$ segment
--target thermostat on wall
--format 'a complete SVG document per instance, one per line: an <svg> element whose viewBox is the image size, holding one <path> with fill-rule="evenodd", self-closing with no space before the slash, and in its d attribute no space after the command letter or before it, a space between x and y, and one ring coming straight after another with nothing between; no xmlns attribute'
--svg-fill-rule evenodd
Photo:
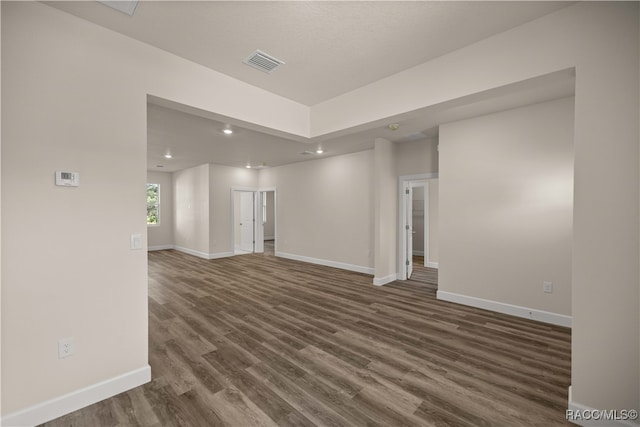
<svg viewBox="0 0 640 427"><path fill-rule="evenodd" d="M79 187L79 173L77 172L60 171L56 171L55 176L56 180L56 185L58 186Z"/></svg>

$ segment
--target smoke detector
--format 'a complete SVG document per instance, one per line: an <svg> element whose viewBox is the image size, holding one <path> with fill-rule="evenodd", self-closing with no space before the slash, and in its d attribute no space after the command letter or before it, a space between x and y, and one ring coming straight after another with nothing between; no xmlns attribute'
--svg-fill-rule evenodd
<svg viewBox="0 0 640 427"><path fill-rule="evenodd" d="M252 67L267 73L270 73L276 69L285 62L278 59L259 50L256 50L242 62Z"/></svg>

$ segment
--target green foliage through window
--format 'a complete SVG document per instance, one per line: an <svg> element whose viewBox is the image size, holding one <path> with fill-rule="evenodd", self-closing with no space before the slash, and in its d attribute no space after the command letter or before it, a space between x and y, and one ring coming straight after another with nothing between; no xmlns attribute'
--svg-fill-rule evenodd
<svg viewBox="0 0 640 427"><path fill-rule="evenodd" d="M147 224L156 225L160 223L160 188L159 184L153 184L147 183Z"/></svg>

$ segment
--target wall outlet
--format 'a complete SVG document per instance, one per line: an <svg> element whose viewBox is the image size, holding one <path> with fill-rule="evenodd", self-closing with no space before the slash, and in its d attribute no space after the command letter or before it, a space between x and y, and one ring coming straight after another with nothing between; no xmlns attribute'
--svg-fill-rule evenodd
<svg viewBox="0 0 640 427"><path fill-rule="evenodd" d="M74 352L74 341L72 337L70 338L60 339L58 342L58 352L59 358L65 358L71 356Z"/></svg>
<svg viewBox="0 0 640 427"><path fill-rule="evenodd" d="M553 291L553 284L552 282L544 281L543 284L543 291L546 293L552 293Z"/></svg>

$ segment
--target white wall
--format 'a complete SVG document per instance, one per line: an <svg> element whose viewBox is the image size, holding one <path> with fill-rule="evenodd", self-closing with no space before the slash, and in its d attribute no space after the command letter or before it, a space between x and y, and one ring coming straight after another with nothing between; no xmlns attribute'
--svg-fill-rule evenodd
<svg viewBox="0 0 640 427"><path fill-rule="evenodd" d="M147 183L155 183L160 185L160 225L147 225L147 241L149 250L171 248L174 244L174 235L173 237L174 224L173 213L174 215L173 186L172 173L149 171L147 173Z"/></svg>
<svg viewBox="0 0 640 427"><path fill-rule="evenodd" d="M544 103L443 125L440 129L440 257L439 291L478 298L571 316L571 262L573 199L573 97ZM554 293L543 293L543 281L553 281Z"/></svg>
<svg viewBox="0 0 640 427"><path fill-rule="evenodd" d="M323 262L363 271L372 271L373 266L372 241L373 220L372 199L372 150L363 152L298 163L260 170L260 188L277 187L277 242L279 255L310 259L316 262Z"/></svg>

